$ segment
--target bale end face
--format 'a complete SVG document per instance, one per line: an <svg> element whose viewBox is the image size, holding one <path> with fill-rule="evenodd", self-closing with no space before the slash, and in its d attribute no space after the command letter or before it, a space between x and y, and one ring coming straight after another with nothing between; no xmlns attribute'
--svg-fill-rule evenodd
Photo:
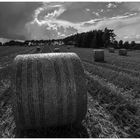
<svg viewBox="0 0 140 140"><path fill-rule="evenodd" d="M127 50L125 49L120 49L119 51L119 55L126 56L127 54Z"/></svg>
<svg viewBox="0 0 140 140"><path fill-rule="evenodd" d="M115 53L115 49L113 48L109 48L109 52L111 53Z"/></svg>
<svg viewBox="0 0 140 140"><path fill-rule="evenodd" d="M38 52L42 49L39 47L37 47L36 50Z"/></svg>
<svg viewBox="0 0 140 140"><path fill-rule="evenodd" d="M60 48L56 48L52 51L55 52L60 52Z"/></svg>
<svg viewBox="0 0 140 140"><path fill-rule="evenodd" d="M93 50L94 56L94 61L101 62L105 61L104 60L104 50Z"/></svg>
<svg viewBox="0 0 140 140"><path fill-rule="evenodd" d="M80 58L74 53L49 53L45 54L36 54L20 55L15 58L14 63L14 71L15 75L14 82L15 100L13 103L13 107L16 123L16 127L21 130L30 129L35 129L66 125L69 124L81 122L85 116L87 111L87 93L85 76L83 67Z"/></svg>

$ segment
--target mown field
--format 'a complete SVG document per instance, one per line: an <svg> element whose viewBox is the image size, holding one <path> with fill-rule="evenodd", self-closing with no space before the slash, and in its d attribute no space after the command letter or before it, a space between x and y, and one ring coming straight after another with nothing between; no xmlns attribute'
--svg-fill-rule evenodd
<svg viewBox="0 0 140 140"><path fill-rule="evenodd" d="M0 50L0 137L14 137L14 132L13 132L15 129L15 125L13 116L12 111L11 105L12 99L12 95L10 87L11 87L11 78L13 73L12 68L12 63L14 58L19 54L35 53L36 52L36 48L32 47L20 47L15 46L11 47L7 46L8 47L2 47L1 45Z"/></svg>
<svg viewBox="0 0 140 140"><path fill-rule="evenodd" d="M77 133L79 137L107 138L140 138L140 75L140 51L129 51L127 56L119 56L117 51L114 53L109 53L108 50L105 50L105 62L94 62L92 49L74 48L71 46L63 46L59 46L61 52L74 52L78 54L82 61L85 70L88 89L88 111L86 116L82 123L83 129L78 130L75 128L71 129L67 128L68 131L62 132L66 135L63 137L78 137L73 133ZM15 47L15 50L10 48L9 47L9 51L0 49L0 53L3 52L0 55L1 72L0 75L0 115L0 137L15 137L15 125L11 106L12 98L11 89L10 91L11 80L10 80L12 73L11 65L14 57L18 54L27 53L36 53L34 48L21 48L19 49ZM41 53L45 53L50 52L57 46L45 46L41 51ZM51 133L55 137L59 137L60 133L56 134L56 130L52 129L48 134ZM40 132L30 132L32 137L35 134ZM63 129L59 131L65 131Z"/></svg>
<svg viewBox="0 0 140 140"><path fill-rule="evenodd" d="M98 137L115 137L136 138L140 137L140 122L139 124L140 116L140 112L139 108L140 102L140 51L128 51L128 56L119 56L117 49L115 53L109 53L108 50L105 50L105 62L94 62L93 53L92 49L76 48L65 49L65 46L62 46L61 51L73 52L77 53L83 62L84 67L87 75L88 83L88 88L89 98L91 95L92 105L89 102L89 111L87 115L89 121L91 119L86 125L90 128L90 134L94 134ZM102 112L95 113L95 110L101 110L98 108L102 108ZM96 108L95 105L99 105ZM91 113L93 115L90 117Z"/></svg>

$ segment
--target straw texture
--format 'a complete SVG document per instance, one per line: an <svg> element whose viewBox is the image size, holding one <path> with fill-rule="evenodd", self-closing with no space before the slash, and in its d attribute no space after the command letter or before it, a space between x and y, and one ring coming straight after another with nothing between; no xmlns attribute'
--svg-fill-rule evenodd
<svg viewBox="0 0 140 140"><path fill-rule="evenodd" d="M120 49L119 51L119 55L121 55L126 56L127 54L127 50L125 49Z"/></svg>
<svg viewBox="0 0 140 140"><path fill-rule="evenodd" d="M116 52L115 51L115 49L113 48L109 48L109 52L112 53Z"/></svg>
<svg viewBox="0 0 140 140"><path fill-rule="evenodd" d="M58 126L81 122L85 116L87 109L87 91L86 87L84 70L81 62L79 57L74 53L49 53L45 54L39 54L23 55L19 55L15 58L14 63L15 78L14 79L14 85L13 87L15 95L15 101L13 105L14 114L16 119L16 125L18 129L26 129L45 128L51 126Z"/></svg>
<svg viewBox="0 0 140 140"><path fill-rule="evenodd" d="M60 52L60 48L54 48L53 52Z"/></svg>
<svg viewBox="0 0 140 140"><path fill-rule="evenodd" d="M94 61L104 61L104 50L93 50L94 56Z"/></svg>
<svg viewBox="0 0 140 140"><path fill-rule="evenodd" d="M36 50L38 52L42 49L39 47L37 47Z"/></svg>

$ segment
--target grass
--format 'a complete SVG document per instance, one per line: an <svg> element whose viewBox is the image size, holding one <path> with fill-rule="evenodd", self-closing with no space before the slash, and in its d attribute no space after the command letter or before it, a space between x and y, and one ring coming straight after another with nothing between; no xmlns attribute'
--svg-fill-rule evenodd
<svg viewBox="0 0 140 140"><path fill-rule="evenodd" d="M123 93L119 92L118 92L117 88L112 88L112 86L101 78L100 77L88 74L88 86L89 92L93 98L93 99L97 100L102 107L110 114L111 114L113 121L114 119L114 124L126 135L122 135L121 137L130 138L138 138L140 135L139 131L140 125L139 119L140 119L139 105L134 102L136 101L134 101L129 98L125 97Z"/></svg>
<svg viewBox="0 0 140 140"><path fill-rule="evenodd" d="M97 100L94 100L89 94L88 99L88 112L83 122L81 127L77 129L78 128L68 126L66 127L62 127L57 130L56 128L52 128L42 132L38 130L31 130L25 131L22 133L22 137L27 138L32 137L57 137L55 138L64 137L68 137L85 138L89 137L96 138L105 138L103 137L112 138L118 138L126 135L124 132L115 125L110 115L106 112L105 112L104 108L100 105L99 104ZM10 103L8 103L8 105L3 106L1 114L2 116L0 119L0 127L2 131L1 132L1 137L9 138L14 137L16 137L16 128L15 123L13 119L12 110Z"/></svg>
<svg viewBox="0 0 140 140"><path fill-rule="evenodd" d="M139 79L140 73L140 51L129 51L127 56L119 56L117 51L114 53L109 53L108 50L105 50L105 63L94 62L93 57L92 49L86 49L72 48L68 49L63 45L59 47L61 52L76 52L83 61L84 67L86 71L87 78L88 96L88 110L87 114L80 127L80 128L71 127L71 126L66 127L58 129L52 128L44 133L39 130L25 132L23 137L57 137L75 137L108 138L140 138L140 108L140 77ZM10 79L13 73L10 64L15 56L20 53L35 53L35 51L29 50L22 50L22 48L16 52L16 46L13 51L9 47L9 55L6 49L2 54L2 58L0 58L0 64L3 68L0 69L0 102L1 100L0 109L0 136L5 138L16 137L16 128L13 117L11 103L13 98L12 97L10 89L11 82ZM54 48L59 46L44 46L40 53L46 53L51 52Z"/></svg>
<svg viewBox="0 0 140 140"><path fill-rule="evenodd" d="M34 53L35 52L35 48L27 48L26 51L24 47L24 49L22 48L21 50L17 50L18 51L11 54L10 50L8 55L8 51L6 54L5 52L5 55L0 57L0 68L2 69L4 67L8 66L10 64L11 65L13 61L13 59L14 59L16 55L30 53ZM13 46L13 49L15 52L17 48L14 48ZM6 47L5 49L7 49Z"/></svg>
<svg viewBox="0 0 140 140"><path fill-rule="evenodd" d="M128 69L135 70L135 71L139 71L140 67L140 63L138 62L133 62L135 61L131 62L130 60L122 60L114 58L110 58L108 59L106 58L107 63L113 65Z"/></svg>
<svg viewBox="0 0 140 140"><path fill-rule="evenodd" d="M99 103L96 99L92 98L92 97L89 93L88 96L88 111L85 119L84 122L85 127L86 127L90 137L93 138L116 138L125 137L126 135L125 133L114 124L113 120L110 115L110 114L105 111L105 110Z"/></svg>
<svg viewBox="0 0 140 140"><path fill-rule="evenodd" d="M133 70L138 71L139 71L140 67L140 55L139 57L135 51L133 51L129 52L128 50L128 56L122 56L118 55L118 51L117 50L114 54L108 53L105 49L105 59L106 63L117 66L118 67L120 67Z"/></svg>
<svg viewBox="0 0 140 140"><path fill-rule="evenodd" d="M15 130L15 124L13 120L12 109L11 103L12 99L12 93L10 88L11 84L11 77L13 74L12 65L11 65L15 56L19 54L32 53L35 51L35 48L15 47L2 47L4 48L0 48L1 52L0 63L1 67L0 72L0 137L6 138L11 137L15 137L13 130L14 132ZM5 66L5 63L9 64Z"/></svg>
<svg viewBox="0 0 140 140"><path fill-rule="evenodd" d="M12 113L12 106L10 105L8 105L4 107L1 109L1 114L3 114L1 118L0 116L0 122L1 126L0 124L0 131L1 129L0 133L0 137L5 138L14 138L15 136L15 129L16 125L15 127L14 117Z"/></svg>
<svg viewBox="0 0 140 140"><path fill-rule="evenodd" d="M140 59L139 50L138 52L136 51L132 51L128 52L128 56L119 56L118 54L118 50L114 53L109 53L108 50L104 50L105 56L105 60L106 64L111 65L125 69L133 70L134 71L138 71L139 73L140 67ZM91 61L89 62L95 63L94 61L92 49L82 48L72 48L69 50L68 51L77 53L82 60ZM63 47L62 46L62 51L66 51L67 50Z"/></svg>
<svg viewBox="0 0 140 140"><path fill-rule="evenodd" d="M133 77L125 73L121 72L117 72L109 69L94 65L87 63L84 62L84 66L86 70L95 75L99 75L98 76L103 78L117 86L124 89L125 90L129 90L133 91L131 92L135 97L135 98L140 96L140 79L136 77Z"/></svg>
<svg viewBox="0 0 140 140"><path fill-rule="evenodd" d="M90 60L84 60L83 58L83 61L87 62L94 65L104 67L102 68L107 68L118 72L122 72L128 74L132 76L139 77L140 76L140 72L138 71L128 69L120 67L113 65L111 65L105 62L101 63L95 62L94 63L89 61Z"/></svg>
<svg viewBox="0 0 140 140"><path fill-rule="evenodd" d="M44 46L41 52L44 53L48 53L49 51L49 53L53 51L53 49L47 45L45 46Z"/></svg>
<svg viewBox="0 0 140 140"><path fill-rule="evenodd" d="M3 58L1 57L12 55L16 53L17 54L18 54L25 51L33 50L35 48L33 47L27 47L13 46L1 46L0 49L0 58Z"/></svg>
<svg viewBox="0 0 140 140"><path fill-rule="evenodd" d="M114 137L130 138L128 137L135 138L140 137L139 132L140 125L139 121L140 117L139 110L139 96L140 89L139 68L138 53L136 58L135 56L136 52L130 52L127 57L117 56L118 54L113 55L113 53L109 56L105 50L106 58L105 56L106 63L98 63L94 62L92 55L91 49L85 49L73 48L68 51L62 47L60 51L67 51L76 52L82 59L94 64L84 63L85 69L91 72L92 77L89 81L88 87L89 91L92 96L91 100L92 100L88 107L88 111L85 125L86 125L88 131L91 137L107 137L105 138L111 137L116 138ZM99 106L103 111L101 114L98 112L96 117L96 111L99 111L99 108L96 110L95 106ZM107 119L108 125L103 125L105 120ZM103 116L105 117L103 122L99 115ZM111 130L107 129L111 127ZM111 60L113 61L111 64Z"/></svg>

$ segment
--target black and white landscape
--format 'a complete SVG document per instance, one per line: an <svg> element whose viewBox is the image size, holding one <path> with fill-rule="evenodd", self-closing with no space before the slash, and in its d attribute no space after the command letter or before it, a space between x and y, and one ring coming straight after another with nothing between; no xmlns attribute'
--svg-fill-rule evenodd
<svg viewBox="0 0 140 140"><path fill-rule="evenodd" d="M140 60L140 2L73 2L17 2L0 2L0 137L3 138L139 138L140 136Z"/></svg>

